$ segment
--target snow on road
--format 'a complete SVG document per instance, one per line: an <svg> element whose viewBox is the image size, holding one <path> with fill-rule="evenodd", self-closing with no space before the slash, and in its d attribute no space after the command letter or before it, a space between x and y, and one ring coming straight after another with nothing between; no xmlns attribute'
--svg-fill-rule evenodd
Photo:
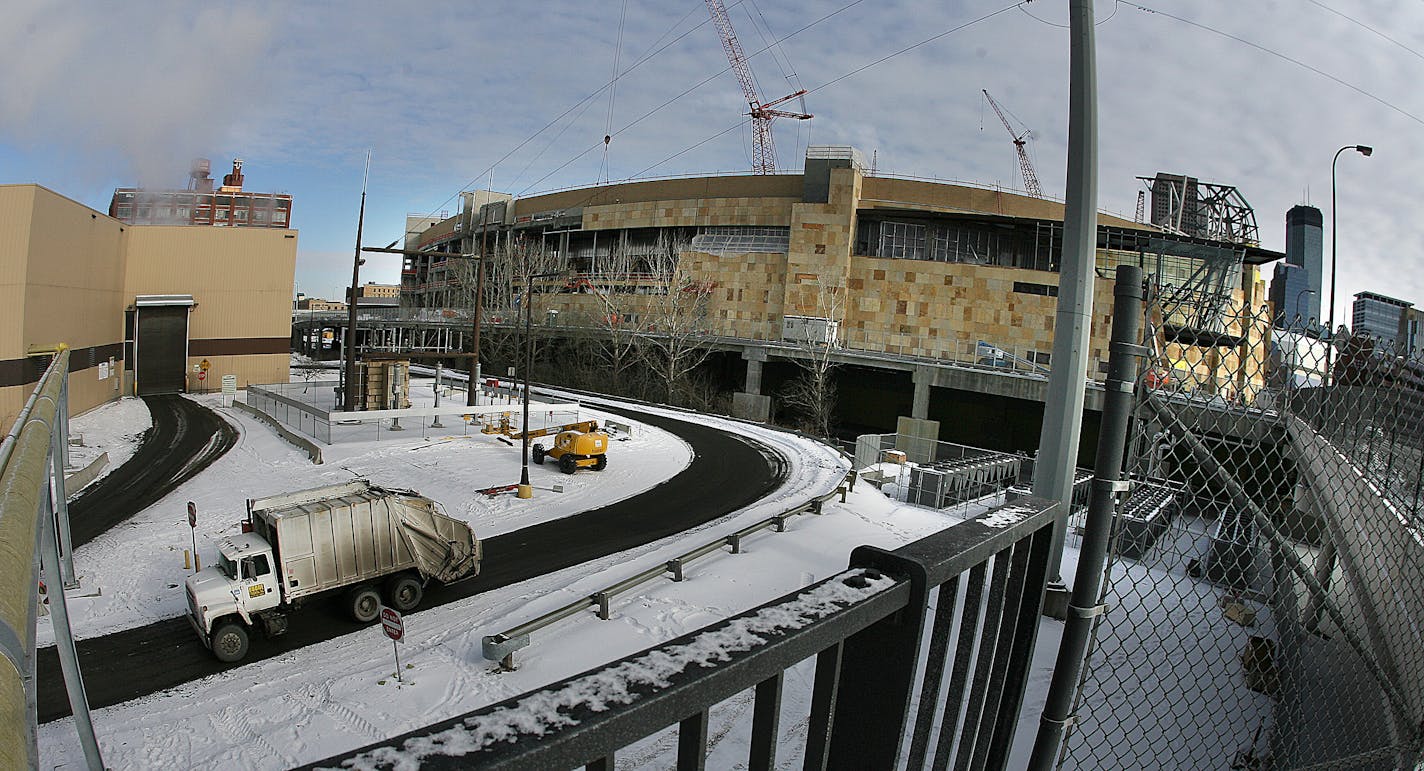
<svg viewBox="0 0 1424 771"><path fill-rule="evenodd" d="M851 548L867 542L892 548L954 522L938 512L900 507L860 484L848 504L830 503L824 515L795 517L784 534L765 532L745 540L742 554L721 553L691 565L684 583L654 583L615 602L611 621L581 615L535 635L533 645L519 652L519 670L500 674L481 656L481 637L508 628L679 553L831 490L840 482L849 464L837 451L803 438L730 420L641 407L751 435L789 458L789 478L778 491L740 512L653 544L447 605L406 615L402 683L396 682L390 642L377 627L244 666L135 701L95 711L94 720L107 766L118 768L236 767L283 768L332 755L527 691L734 614L844 569ZM532 500L478 495L473 490L518 480L519 451L485 435L435 442L413 438L325 446L326 465L317 466L259 422L230 408L218 408L243 434L233 451L163 500L76 552L76 567L92 597L71 596L70 608L78 636L89 637L182 614L183 549L191 543L184 502L198 504L198 552L210 558L217 539L236 532L243 499L363 476L374 482L412 488L439 501L450 515L469 520L483 537L623 499L676 474L690 461L689 448L673 435L642 424L631 441L614 443L607 472L563 475L551 467L530 466L536 494ZM43 765L83 764L71 718L40 726ZM47 619L41 620L41 645L53 639ZM200 397L214 406L220 397Z"/></svg>
<svg viewBox="0 0 1424 771"><path fill-rule="evenodd" d="M83 441L69 447L70 473L84 467L104 453L108 455L107 464L93 481L97 481L127 461L137 449L143 434L151 425L151 418L146 404L141 398L125 397L115 401L107 403L71 419L70 434L72 441ZM81 489L67 489L67 493L71 498L79 493Z"/></svg>

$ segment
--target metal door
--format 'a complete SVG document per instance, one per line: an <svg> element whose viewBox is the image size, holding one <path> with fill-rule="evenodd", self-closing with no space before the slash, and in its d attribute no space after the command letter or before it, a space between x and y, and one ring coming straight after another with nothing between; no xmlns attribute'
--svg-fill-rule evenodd
<svg viewBox="0 0 1424 771"><path fill-rule="evenodd" d="M184 305L146 306L138 308L138 325L136 345L137 370L136 379L136 391L138 395L177 393L185 390L189 306Z"/></svg>

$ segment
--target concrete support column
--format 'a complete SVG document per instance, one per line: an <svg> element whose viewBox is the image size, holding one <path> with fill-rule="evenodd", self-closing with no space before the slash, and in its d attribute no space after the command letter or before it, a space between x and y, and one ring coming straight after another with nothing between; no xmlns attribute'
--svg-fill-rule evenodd
<svg viewBox="0 0 1424 771"><path fill-rule="evenodd" d="M760 394L763 363L761 360L748 360L744 390L750 394Z"/></svg>
<svg viewBox="0 0 1424 771"><path fill-rule="evenodd" d="M763 366L768 357L764 348L748 347L743 350L742 356L747 365L745 384L745 391L733 393L733 417L762 422L770 420L771 398L760 394Z"/></svg>
<svg viewBox="0 0 1424 771"><path fill-rule="evenodd" d="M912 406L912 418L923 420L927 420L932 386L935 380L935 369L924 366L916 366L913 374L914 392Z"/></svg>

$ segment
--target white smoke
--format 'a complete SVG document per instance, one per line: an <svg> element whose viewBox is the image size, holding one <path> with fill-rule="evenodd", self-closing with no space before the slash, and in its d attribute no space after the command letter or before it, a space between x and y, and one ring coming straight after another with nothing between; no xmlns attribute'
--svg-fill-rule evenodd
<svg viewBox="0 0 1424 771"><path fill-rule="evenodd" d="M165 2L95 3L78 5L50 0L9 0L0 32L0 132L16 143L77 149L94 168L87 182L118 177L152 187L178 187L184 183L190 159L225 151L228 121L248 111L261 109L261 98L274 79L269 51L273 17L249 7ZM220 177L227 158L214 158L214 170Z"/></svg>

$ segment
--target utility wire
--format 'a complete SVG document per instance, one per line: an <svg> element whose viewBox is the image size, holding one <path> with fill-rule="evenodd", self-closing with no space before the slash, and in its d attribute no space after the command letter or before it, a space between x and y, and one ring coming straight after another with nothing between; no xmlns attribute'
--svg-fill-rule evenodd
<svg viewBox="0 0 1424 771"><path fill-rule="evenodd" d="M687 95L731 70L731 65L724 68L691 86L643 114L614 132L613 136L623 133ZM866 0L851 0L853 1L813 21L780 39L774 43L783 42L804 32L865 1ZM556 173L562 170L598 146L583 150L571 159L524 188L518 195L522 195ZM747 58L752 58L769 50L769 45L752 53Z"/></svg>
<svg viewBox="0 0 1424 771"><path fill-rule="evenodd" d="M619 23L612 74L608 87L609 95L605 126L604 145L601 174L605 181L609 175L609 164L608 157L616 94L616 88L619 77L619 66L623 35L625 27L627 6L627 0L623 0Z"/></svg>
<svg viewBox="0 0 1424 771"><path fill-rule="evenodd" d="M1313 4L1354 24L1359 26L1417 57L1424 61L1424 54L1400 41L1369 25L1349 15L1325 5L1317 0L1307 0Z"/></svg>
<svg viewBox="0 0 1424 771"><path fill-rule="evenodd" d="M1424 119L1364 89L1301 60L1230 33L1162 11L1124 0L1118 0L1130 8L1134 8L1145 13L1159 15L1237 42L1312 72L1349 89L1423 126Z"/></svg>

